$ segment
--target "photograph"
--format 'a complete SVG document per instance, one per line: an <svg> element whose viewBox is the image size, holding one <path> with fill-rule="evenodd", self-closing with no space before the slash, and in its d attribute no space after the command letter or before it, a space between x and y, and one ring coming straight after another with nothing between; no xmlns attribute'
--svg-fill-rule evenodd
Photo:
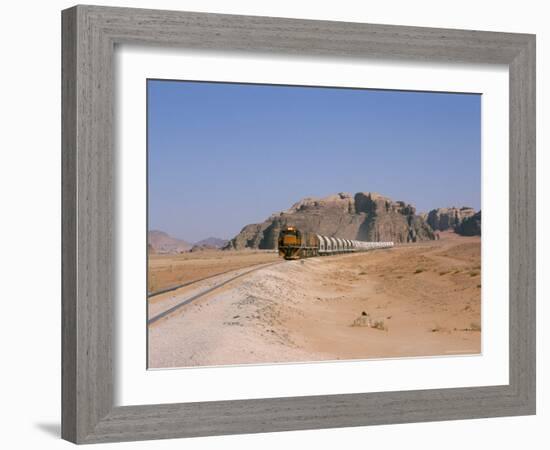
<svg viewBox="0 0 550 450"><path fill-rule="evenodd" d="M550 418L550 332L550 306L550 241L543 229L550 221L549 132L550 106L550 29L545 2L461 2L445 8L436 0L373 2L304 2L233 0L102 1L97 4L34 0L3 3L2 44L2 167L3 305L3 449L68 450L72 444L95 450L339 450L341 446L395 450L539 450L548 441Z"/></svg>
<svg viewBox="0 0 550 450"><path fill-rule="evenodd" d="M187 80L147 79L147 243L147 369L159 369L262 364L330 362L370 359L478 355L482 353L481 191L481 94L390 90L351 87L279 85Z"/></svg>

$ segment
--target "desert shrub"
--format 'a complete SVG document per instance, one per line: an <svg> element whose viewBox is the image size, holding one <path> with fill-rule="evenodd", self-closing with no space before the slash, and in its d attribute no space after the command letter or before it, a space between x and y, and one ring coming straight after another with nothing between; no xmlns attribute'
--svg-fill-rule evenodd
<svg viewBox="0 0 550 450"><path fill-rule="evenodd" d="M481 331L481 326L480 324L476 322L472 322L470 325L470 330L473 331Z"/></svg>
<svg viewBox="0 0 550 450"><path fill-rule="evenodd" d="M372 323L371 327L380 330L385 331L389 330L388 329L383 320L376 320Z"/></svg>
<svg viewBox="0 0 550 450"><path fill-rule="evenodd" d="M371 326L371 322L370 317L367 313L363 312L363 314L355 319L352 324L351 326L356 327L369 327Z"/></svg>

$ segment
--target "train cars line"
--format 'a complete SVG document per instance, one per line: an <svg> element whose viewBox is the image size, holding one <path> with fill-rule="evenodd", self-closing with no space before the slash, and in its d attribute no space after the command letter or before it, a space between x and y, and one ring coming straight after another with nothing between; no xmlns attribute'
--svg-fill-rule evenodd
<svg viewBox="0 0 550 450"><path fill-rule="evenodd" d="M394 246L394 242L371 242L354 240L325 236L307 232L301 231L297 228L292 226L287 226L279 233L278 244L279 255L288 260L319 256L324 256L338 254L351 253L383 248L389 248Z"/></svg>

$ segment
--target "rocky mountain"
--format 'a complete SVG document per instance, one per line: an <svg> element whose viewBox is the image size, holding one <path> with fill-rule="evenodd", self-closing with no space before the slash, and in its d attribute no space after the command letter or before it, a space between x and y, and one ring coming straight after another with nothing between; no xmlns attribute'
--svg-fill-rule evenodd
<svg viewBox="0 0 550 450"><path fill-rule="evenodd" d="M440 231L451 230L460 225L464 219L473 216L475 212L474 208L466 207L457 208L455 207L451 207L449 208L439 208L431 210L427 215L426 220L427 222L434 231Z"/></svg>
<svg viewBox="0 0 550 450"><path fill-rule="evenodd" d="M440 231L453 230L459 234L472 236L473 235L481 235L481 211L477 212L471 207L463 207L459 208L453 207L448 208L438 208L430 211L426 216L426 221L434 231Z"/></svg>
<svg viewBox="0 0 550 450"><path fill-rule="evenodd" d="M213 249L221 249L227 245L228 241L223 239L212 237L210 237L197 242L193 246L190 251L197 251Z"/></svg>
<svg viewBox="0 0 550 450"><path fill-rule="evenodd" d="M455 229L456 233L466 236L472 236L481 235L481 210L473 215L465 218Z"/></svg>
<svg viewBox="0 0 550 450"><path fill-rule="evenodd" d="M148 248L152 249L156 253L179 253L190 250L192 248L192 244L183 240L175 238L171 236L164 232L156 230L152 230L148 232Z"/></svg>
<svg viewBox="0 0 550 450"><path fill-rule="evenodd" d="M341 193L322 198L305 198L296 203L288 210L274 214L261 223L247 225L226 245L226 249L241 249L248 248L271 249L276 248L279 232L284 226L293 225L302 230L335 237L371 241L413 242L434 239L434 232L421 217L417 215L414 207L401 201L394 201L377 193L362 192L354 194Z"/></svg>

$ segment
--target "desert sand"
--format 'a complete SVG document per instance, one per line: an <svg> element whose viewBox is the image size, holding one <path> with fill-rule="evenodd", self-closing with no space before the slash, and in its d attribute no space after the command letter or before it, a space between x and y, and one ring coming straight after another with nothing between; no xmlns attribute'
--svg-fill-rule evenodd
<svg viewBox="0 0 550 450"><path fill-rule="evenodd" d="M168 288L173 286L224 272L267 262L278 261L277 251L253 250L229 251L212 250L208 251L190 252L176 254L149 254L148 269L148 291L153 292Z"/></svg>
<svg viewBox="0 0 550 450"><path fill-rule="evenodd" d="M452 233L441 233L441 239L358 254L311 258L297 261L286 261L254 271L191 303L149 326L149 368L156 368L333 360L466 354L476 354L481 352L481 314L480 237L460 237ZM219 281L215 278L152 298L149 302L149 317ZM229 252L215 252L210 260L214 266L228 270L231 264L237 264L236 273L246 265L235 263L240 257ZM257 253L257 262L266 263L276 261L276 254ZM225 273L222 277L230 277L233 273ZM159 264L160 258L151 262Z"/></svg>

